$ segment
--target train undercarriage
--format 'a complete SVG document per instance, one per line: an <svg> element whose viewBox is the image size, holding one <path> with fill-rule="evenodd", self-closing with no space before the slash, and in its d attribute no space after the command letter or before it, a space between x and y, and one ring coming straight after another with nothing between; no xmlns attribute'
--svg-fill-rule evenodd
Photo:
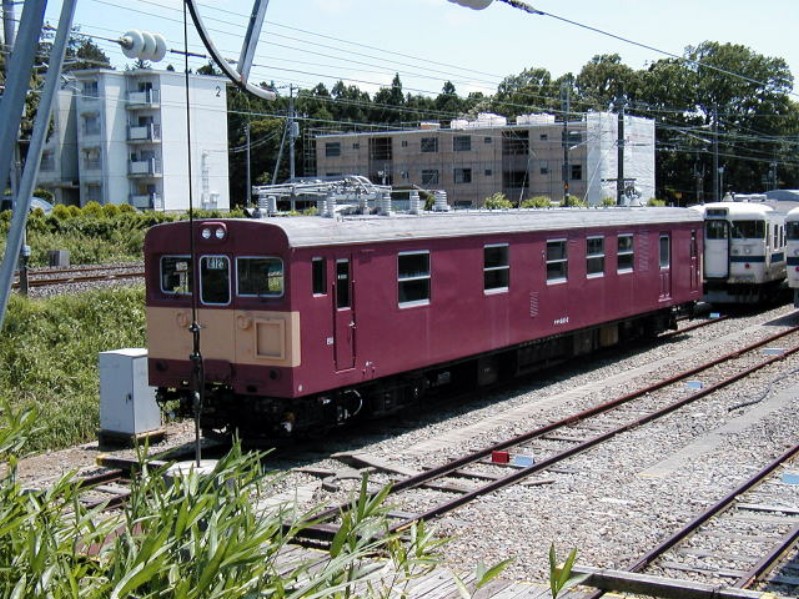
<svg viewBox="0 0 799 599"><path fill-rule="evenodd" d="M270 442L289 437L318 436L332 429L364 419L379 419L409 408L427 407L438 399L494 385L562 363L573 358L634 341L653 338L664 331L676 329L678 316L693 317L692 303L678 311L666 309L624 320L536 340L469 358L387 377L358 386L338 389L310 397L290 399L235 394L228 385L207 385L201 398L190 390L159 389L157 397L163 402L178 400L178 415L192 418L197 407L201 405L200 427L207 438L236 434L243 439L264 442Z"/></svg>

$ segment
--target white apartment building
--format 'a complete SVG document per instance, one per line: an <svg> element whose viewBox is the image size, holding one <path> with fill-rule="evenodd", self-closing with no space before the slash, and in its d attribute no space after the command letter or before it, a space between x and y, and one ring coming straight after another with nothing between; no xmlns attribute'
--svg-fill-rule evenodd
<svg viewBox="0 0 799 599"><path fill-rule="evenodd" d="M43 153L39 184L54 191L57 200L82 206L91 201L107 204L129 204L137 208L170 211L186 211L189 206L189 136L191 140L191 185L194 208L228 210L230 206L228 176L226 80L220 77L189 75L190 130L187 119L185 74L145 69L125 71L94 69L74 72L76 88L72 96L66 89L61 93L66 98L73 97L74 116L61 118L64 130L50 140ZM69 131L75 131L74 155L70 146ZM70 155L78 171L73 174L69 169Z"/></svg>
<svg viewBox="0 0 799 599"><path fill-rule="evenodd" d="M560 201L566 192L595 206L607 198L615 199L618 168L618 116L610 113L590 113L580 120L556 123L554 116L543 114L519 116L513 124L498 115L484 114L474 121L456 120L445 128L436 123L424 123L419 129L381 132L319 134L316 139L317 176L364 175L376 183L446 191L449 204L458 207L480 207L488 196L501 192L515 203L537 195L548 196L551 200ZM624 182L634 188L643 203L655 196L655 121L627 115L624 119Z"/></svg>

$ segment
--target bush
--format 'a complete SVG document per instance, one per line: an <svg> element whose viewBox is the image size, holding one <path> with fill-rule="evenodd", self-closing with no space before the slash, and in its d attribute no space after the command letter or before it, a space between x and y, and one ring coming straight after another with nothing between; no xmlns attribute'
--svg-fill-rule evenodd
<svg viewBox="0 0 799 599"><path fill-rule="evenodd" d="M552 206L552 200L547 196L539 195L527 199L522 202L520 206L522 208L548 208Z"/></svg>
<svg viewBox="0 0 799 599"><path fill-rule="evenodd" d="M238 442L209 474L192 469L166 483L163 471L151 469L143 452L139 453L141 474L133 479L125 508L117 514L86 509L79 500L80 486L67 474L46 491L26 491L16 482L17 464L26 443L34 434L35 413L4 408L0 414L0 564L0 597L81 597L92 599L111 597L181 597L187 599L309 597L375 597L406 596L408 583L438 566L438 550L445 541L436 540L421 522L401 533L389 532L385 490L372 497L367 491L367 479L363 478L359 493L352 499L351 508L342 514L340 530L323 560L319 553L300 558L288 568L281 558L296 535L313 522L317 509L302 514L290 502L270 510L257 504L280 479L276 474L262 472L262 453L243 453ZM475 585L479 589L502 572L508 561L490 568L478 567ZM469 596L468 588L458 579L459 588Z"/></svg>
<svg viewBox="0 0 799 599"><path fill-rule="evenodd" d="M616 206L616 199L612 197L604 197L601 202L601 206L606 207Z"/></svg>
<svg viewBox="0 0 799 599"><path fill-rule="evenodd" d="M509 209L514 207L511 201L503 194L498 192L489 197L484 200L484 208L491 210Z"/></svg>
<svg viewBox="0 0 799 599"><path fill-rule="evenodd" d="M667 205L665 200L662 200L654 198L650 198L647 203L647 206L652 207L663 207Z"/></svg>
<svg viewBox="0 0 799 599"><path fill-rule="evenodd" d="M587 203L576 196L569 194L564 199L561 205L565 207L587 207Z"/></svg>

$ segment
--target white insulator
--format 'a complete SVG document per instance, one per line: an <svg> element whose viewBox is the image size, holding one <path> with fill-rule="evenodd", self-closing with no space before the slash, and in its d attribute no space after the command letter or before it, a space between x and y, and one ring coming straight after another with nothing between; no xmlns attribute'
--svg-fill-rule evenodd
<svg viewBox="0 0 799 599"><path fill-rule="evenodd" d="M420 196L418 191L414 190L410 192L409 203L409 210L411 214L419 214L422 210L422 206Z"/></svg>
<svg viewBox="0 0 799 599"><path fill-rule="evenodd" d="M366 214L368 210L368 197L358 189L357 194L357 198L360 214Z"/></svg>
<svg viewBox="0 0 799 599"><path fill-rule="evenodd" d="M277 206L277 199L274 195L267 196L267 202L266 211L269 216L273 216L278 213Z"/></svg>
<svg viewBox="0 0 799 599"><path fill-rule="evenodd" d="M331 218L335 217L336 201L336 197L334 193L330 193L326 196L325 203L325 207L324 216Z"/></svg>
<svg viewBox="0 0 799 599"><path fill-rule="evenodd" d="M392 216L392 203L391 196L390 192L385 192L381 194L380 203L380 211L382 215L387 216Z"/></svg>
<svg viewBox="0 0 799 599"><path fill-rule="evenodd" d="M258 193L257 206L262 212L266 211L268 207L268 200L267 196L265 192L262 191Z"/></svg>
<svg viewBox="0 0 799 599"><path fill-rule="evenodd" d="M487 8L493 0L449 0L449 1L475 10L479 10Z"/></svg>
<svg viewBox="0 0 799 599"><path fill-rule="evenodd" d="M145 32L137 30L129 30L119 41L124 55L128 58L135 58L148 61L157 62L163 59L167 51L166 41L163 35L156 33Z"/></svg>
<svg viewBox="0 0 799 599"><path fill-rule="evenodd" d="M439 212L445 212L449 211L449 206L447 200L447 196L446 192L442 190L434 191L435 200L433 210Z"/></svg>

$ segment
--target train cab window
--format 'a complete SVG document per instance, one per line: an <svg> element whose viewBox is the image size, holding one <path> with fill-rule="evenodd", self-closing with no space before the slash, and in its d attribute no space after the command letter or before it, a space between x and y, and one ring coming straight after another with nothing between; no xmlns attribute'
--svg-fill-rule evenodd
<svg viewBox="0 0 799 599"><path fill-rule="evenodd" d="M416 252L406 252L398 254L398 276L398 304L404 307L429 304L431 291L430 256L430 251L420 251Z"/></svg>
<svg viewBox="0 0 799 599"><path fill-rule="evenodd" d="M327 276L326 259L321 257L316 257L312 259L312 291L314 295L323 295L327 293Z"/></svg>
<svg viewBox="0 0 799 599"><path fill-rule="evenodd" d="M203 256L200 260L200 297L203 304L218 305L224 305L230 303L230 262L227 256L212 255L208 256Z"/></svg>
<svg viewBox="0 0 799 599"><path fill-rule="evenodd" d="M509 287L509 248L508 244L493 244L484 246L484 290L494 292L507 291Z"/></svg>
<svg viewBox="0 0 799 599"><path fill-rule="evenodd" d="M274 257L240 257L236 259L237 269L237 295L245 297L281 297L284 292L284 269L282 260Z"/></svg>
<svg viewBox="0 0 799 599"><path fill-rule="evenodd" d="M799 221L788 221L785 226L786 228L786 239L794 241L799 240Z"/></svg>
<svg viewBox="0 0 799 599"><path fill-rule="evenodd" d="M732 221L732 237L735 239L755 239L764 240L766 235L765 222L761 220L757 220L753 221Z"/></svg>
<svg viewBox="0 0 799 599"><path fill-rule="evenodd" d="M659 238L659 264L661 269L666 269L670 267L670 236L667 234L662 234Z"/></svg>
<svg viewBox="0 0 799 599"><path fill-rule="evenodd" d="M618 236L617 265L617 272L629 272L633 271L634 265L634 240L632 234L624 234Z"/></svg>
<svg viewBox="0 0 799 599"><path fill-rule="evenodd" d="M547 282L551 283L566 282L568 275L568 264L567 239L561 239L559 240L547 240L546 251Z"/></svg>
<svg viewBox="0 0 799 599"><path fill-rule="evenodd" d="M727 221L721 220L707 220L705 223L705 235L706 239L722 240L727 239L729 227Z"/></svg>
<svg viewBox="0 0 799 599"><path fill-rule="evenodd" d="M604 237L588 237L586 240L586 270L587 276L592 278L604 275L605 263Z"/></svg>
<svg viewBox="0 0 799 599"><path fill-rule="evenodd" d="M193 287L193 280L190 256L162 256L160 272L162 293L170 295L191 295Z"/></svg>

